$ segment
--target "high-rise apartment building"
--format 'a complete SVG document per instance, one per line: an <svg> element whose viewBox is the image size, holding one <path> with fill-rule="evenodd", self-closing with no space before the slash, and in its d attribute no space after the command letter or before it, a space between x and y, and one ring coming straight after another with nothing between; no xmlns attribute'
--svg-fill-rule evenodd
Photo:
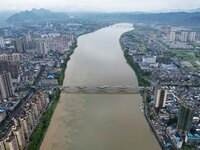
<svg viewBox="0 0 200 150"><path fill-rule="evenodd" d="M165 108L166 101L167 95L167 90L165 88L161 87L162 88L157 88L155 94L155 111L158 112L159 112L160 109Z"/></svg>
<svg viewBox="0 0 200 150"><path fill-rule="evenodd" d="M22 118L21 116L19 119L20 125L22 126L25 138L27 141L29 139L31 131L31 129L28 118L27 114L24 114L26 115Z"/></svg>
<svg viewBox="0 0 200 150"><path fill-rule="evenodd" d="M14 53L10 56L12 57L12 62L20 62L22 58L22 55L18 53Z"/></svg>
<svg viewBox="0 0 200 150"><path fill-rule="evenodd" d="M171 30L171 26L164 26L161 28L161 32L165 34L170 34Z"/></svg>
<svg viewBox="0 0 200 150"><path fill-rule="evenodd" d="M193 104L189 103L183 103L181 106L180 110L180 114L178 119L177 128L179 131L186 132L190 130L192 126L192 121L194 113Z"/></svg>
<svg viewBox="0 0 200 150"><path fill-rule="evenodd" d="M40 117L38 108L37 103L36 105L33 101L31 104L32 109L32 113L34 116L35 120L38 120L39 117L39 115Z"/></svg>
<svg viewBox="0 0 200 150"><path fill-rule="evenodd" d="M18 145L17 138L16 136L12 134L13 135L11 135L4 141L5 147L6 150L20 150Z"/></svg>
<svg viewBox="0 0 200 150"><path fill-rule="evenodd" d="M169 36L169 40L170 42L174 42L176 37L176 33L174 32L170 32Z"/></svg>
<svg viewBox="0 0 200 150"><path fill-rule="evenodd" d="M32 41L31 32L32 31L28 31L27 35L26 36L26 40L27 42L31 42Z"/></svg>
<svg viewBox="0 0 200 150"><path fill-rule="evenodd" d="M0 57L0 61L4 61L15 62L20 62L22 58L22 55L19 53L15 53L11 54L1 54Z"/></svg>
<svg viewBox="0 0 200 150"><path fill-rule="evenodd" d="M4 98L8 98L14 96L13 86L11 78L11 74L8 72L1 72L0 75L0 92L1 98L6 99Z"/></svg>
<svg viewBox="0 0 200 150"><path fill-rule="evenodd" d="M38 54L43 55L47 55L48 53L48 51L47 46L45 42L38 42L37 44Z"/></svg>
<svg viewBox="0 0 200 150"><path fill-rule="evenodd" d="M180 41L185 42L187 41L188 37L188 33L186 32L181 32L181 34Z"/></svg>
<svg viewBox="0 0 200 150"><path fill-rule="evenodd" d="M14 40L14 44L15 52L19 53L23 53L23 47L22 42L20 38L17 38Z"/></svg>
<svg viewBox="0 0 200 150"><path fill-rule="evenodd" d="M188 40L192 42L195 41L196 36L196 32L191 32L189 35Z"/></svg>
<svg viewBox="0 0 200 150"><path fill-rule="evenodd" d="M0 48L4 48L5 44L4 46L4 41L2 37L0 37Z"/></svg>
<svg viewBox="0 0 200 150"><path fill-rule="evenodd" d="M8 55L6 54L1 54L0 57L0 61L8 61L9 59Z"/></svg>
<svg viewBox="0 0 200 150"><path fill-rule="evenodd" d="M6 150L5 147L3 140L0 140L0 150Z"/></svg>
<svg viewBox="0 0 200 150"><path fill-rule="evenodd" d="M23 38L17 38L14 40L14 44L15 52L19 53L23 53L27 51L26 50L30 49L29 48L27 40L25 37L21 37Z"/></svg>
<svg viewBox="0 0 200 150"><path fill-rule="evenodd" d="M18 144L20 150L24 150L24 149L26 145L26 143L23 129L21 128L23 127L18 126L16 127L14 127L13 130L13 134L16 136Z"/></svg>
<svg viewBox="0 0 200 150"><path fill-rule="evenodd" d="M31 110L30 110L26 113L28 114L28 118L30 126L30 133L34 127L34 118Z"/></svg>

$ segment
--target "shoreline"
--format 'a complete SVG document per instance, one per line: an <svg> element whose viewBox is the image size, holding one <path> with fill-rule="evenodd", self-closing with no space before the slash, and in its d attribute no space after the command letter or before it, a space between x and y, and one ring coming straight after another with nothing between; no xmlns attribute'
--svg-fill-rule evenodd
<svg viewBox="0 0 200 150"><path fill-rule="evenodd" d="M57 90L52 97L51 97L49 106L47 110L42 117L41 121L37 127L35 129L31 137L30 136L30 141L28 145L28 150L39 150L44 138L49 126L53 115L58 103L60 99L61 90L59 89L57 89ZM97 31L97 30L90 32L86 32L86 33L81 35L77 37L75 37L75 41L71 47L70 48L70 52L66 58L65 57L64 62L61 67L61 71L58 77L58 83L59 85L63 85L63 83L65 76L65 72L67 68L67 64L70 59L70 57L74 52L78 45L77 44L78 38L83 35L91 33ZM131 67L135 73L137 78L138 84L139 85L141 86L142 84L144 87L146 81L140 80L138 80L138 76L139 76L138 72L133 68L132 67L130 63L128 63ZM120 44L122 51L123 49L123 48L120 41ZM127 58L125 57L127 61L128 62ZM121 37L123 35L122 33ZM146 111L142 112L145 113L145 112ZM145 118L147 119L146 116ZM100 29L102 29L101 27ZM149 121L148 123L150 123Z"/></svg>
<svg viewBox="0 0 200 150"><path fill-rule="evenodd" d="M50 100L50 103L46 111L42 117L41 116L41 121L35 128L30 138L30 140L27 145L27 150L40 150L40 147L42 143L49 126L53 115L58 103L60 99L61 91L60 89L56 89L56 90L53 94L49 96ZM65 72L67 68L67 64L70 59L71 55L73 54L75 50L78 46L77 43L80 36L91 33L103 28L107 27L108 26L103 26L103 27L96 29L93 31L89 31L84 33L77 36L75 36L75 41L70 48L70 51L66 58L65 58L63 63L61 66L61 71L58 77L58 85L63 85L63 83L65 76Z"/></svg>
<svg viewBox="0 0 200 150"><path fill-rule="evenodd" d="M126 58L127 63L132 69L135 73L137 78L138 84L138 86L142 86L147 87L145 86L150 86L150 82L144 78L146 77L142 75L144 74L142 73L146 73L145 72L141 70L137 63L133 62L132 58L128 55L128 50L123 46L125 45L122 45L121 39L123 35L123 33L120 38L120 45L124 55L125 60ZM165 150L165 148L161 140L155 130L151 122L147 112L147 106L146 102L147 100L147 96L146 92L144 95L144 92L140 92L140 94L143 100L143 110L144 116L155 137L159 144L162 149L163 150Z"/></svg>
<svg viewBox="0 0 200 150"><path fill-rule="evenodd" d="M57 90L53 92L55 93L49 96L50 100L50 103L48 107L46 112L44 114L41 119L41 121L38 126L34 129L33 133L30 138L30 141L27 147L28 150L39 150L45 136L47 130L50 124L52 116L53 116L55 110L60 99L61 91L60 89L55 89ZM74 51L77 47L77 38L76 38L74 43L73 44L70 48L70 52L66 58L65 57L64 62L61 67L61 71L58 78L58 84L61 85L62 85L65 77L65 71L67 68L67 63L70 59L70 57L74 52Z"/></svg>

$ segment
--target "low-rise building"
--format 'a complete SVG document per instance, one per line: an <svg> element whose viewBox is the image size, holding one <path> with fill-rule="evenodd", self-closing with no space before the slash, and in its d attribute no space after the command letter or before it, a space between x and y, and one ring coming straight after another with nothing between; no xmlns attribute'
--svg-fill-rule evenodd
<svg viewBox="0 0 200 150"><path fill-rule="evenodd" d="M185 139L185 143L188 145L200 144L200 135L198 134L194 134L188 133L187 135L186 133Z"/></svg>
<svg viewBox="0 0 200 150"><path fill-rule="evenodd" d="M144 63L148 63L153 64L151 63L156 63L156 58L158 57L154 56L144 56L142 59L143 64Z"/></svg>
<svg viewBox="0 0 200 150"><path fill-rule="evenodd" d="M6 110L2 108L0 108L0 123L6 118L7 114L6 115Z"/></svg>

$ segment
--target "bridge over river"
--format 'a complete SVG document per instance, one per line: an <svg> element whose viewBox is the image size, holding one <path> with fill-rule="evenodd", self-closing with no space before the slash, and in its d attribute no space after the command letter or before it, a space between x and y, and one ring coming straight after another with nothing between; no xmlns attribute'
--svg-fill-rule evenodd
<svg viewBox="0 0 200 150"><path fill-rule="evenodd" d="M106 86L108 85L100 86L96 86L76 85L72 85L68 86L58 86L61 90L67 93L69 93L76 94L74 93L81 94L138 94L141 92L139 91L148 90L151 88L149 87L141 87L125 86Z"/></svg>

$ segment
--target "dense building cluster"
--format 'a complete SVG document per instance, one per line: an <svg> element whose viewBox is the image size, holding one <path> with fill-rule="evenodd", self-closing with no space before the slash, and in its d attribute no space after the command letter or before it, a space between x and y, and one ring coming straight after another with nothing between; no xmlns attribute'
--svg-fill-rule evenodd
<svg viewBox="0 0 200 150"><path fill-rule="evenodd" d="M39 91L38 91L26 102L23 108L22 108L17 116L13 118L10 124L7 128L7 130L1 130L0 139L0 149L3 150L24 150L27 146L29 139L39 121L46 109L49 103L49 100L47 95L45 91L41 90Z"/></svg>
<svg viewBox="0 0 200 150"><path fill-rule="evenodd" d="M92 23L85 21L81 21L77 24L69 23L66 21L53 22L45 21L43 22L37 22L33 24L7 25L0 25L0 150L21 150L26 149L28 143L31 135L37 125L41 122L41 118L47 107L49 102L48 100L49 94L54 94L53 88L62 82L63 78L62 74L68 60L73 51L76 46L76 39L79 35L93 31L105 26L110 23Z"/></svg>
<svg viewBox="0 0 200 150"><path fill-rule="evenodd" d="M56 85L58 84L57 80L57 76L61 70L60 67L68 55L70 51L70 47L75 41L74 36L70 35L64 35L56 34L58 36L43 37L42 34L36 36L34 32L28 31L26 35L18 38L10 38L7 40L1 38L1 47L0 51L2 52L0 56L0 108L4 110L8 113L3 112L2 115L5 116L15 109L19 103L20 106L21 99L30 95L30 86L50 84ZM54 78L49 79L47 74L55 74ZM2 117L1 122L7 117ZM55 36L55 32L50 34ZM63 48L58 48L59 45Z"/></svg>
<svg viewBox="0 0 200 150"><path fill-rule="evenodd" d="M171 26L144 26L138 25L134 30L124 34L120 40L122 47L129 62L134 68L138 72L139 84L152 87L152 90L147 94L150 96L145 107L146 113L150 124L164 149L180 149L185 146L191 146L198 149L200 146L200 109L199 105L200 97L200 74L199 70L198 57L194 56L199 49L198 47L199 37L199 33L189 30L177 29Z"/></svg>

